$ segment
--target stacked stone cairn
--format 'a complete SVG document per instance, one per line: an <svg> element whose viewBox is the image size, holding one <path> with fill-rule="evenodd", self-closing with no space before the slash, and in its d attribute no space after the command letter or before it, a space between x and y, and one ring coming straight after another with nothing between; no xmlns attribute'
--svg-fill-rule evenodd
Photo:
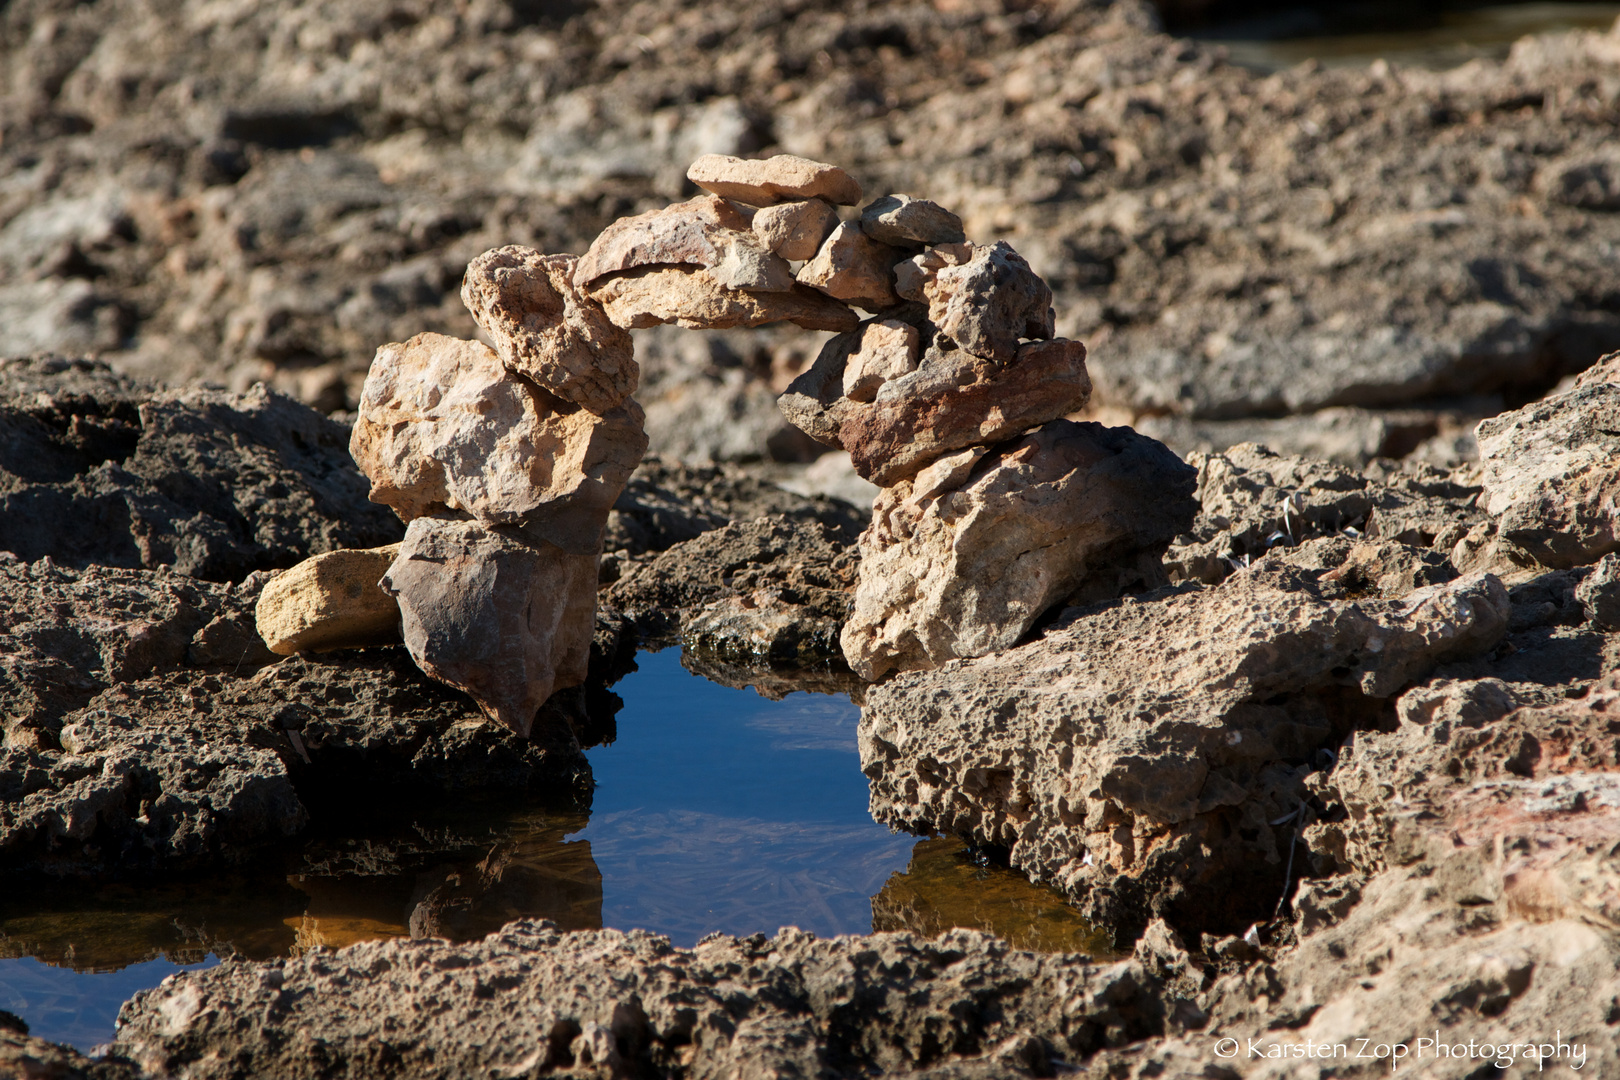
<svg viewBox="0 0 1620 1080"><path fill-rule="evenodd" d="M1099 599L1164 582L1159 562L1168 543L1191 525L1194 472L1161 445L1130 431L1063 419L1086 404L1091 390L1082 343L1055 338L1051 290L1007 243L969 244L957 216L929 201L889 194L844 219L837 208L859 205L861 188L843 169L787 155L754 161L709 154L687 172L703 195L613 223L579 258L511 246L485 252L468 266L461 297L494 347L429 333L379 349L363 389L350 451L371 482L370 499L390 506L408 525L398 550L318 556L267 587L258 613L262 636L280 653L374 641L393 609L325 598L386 563L379 587L396 602L402 639L423 672L471 694L488 716L527 736L538 709L554 691L584 682L595 621L597 564L608 513L647 448L630 330L665 323L711 330L786 321L837 334L779 401L786 417L814 438L849 452L858 473L883 488L860 544L862 559L852 616L841 635L846 660L866 680L1012 646L1045 611L1066 598Z"/></svg>

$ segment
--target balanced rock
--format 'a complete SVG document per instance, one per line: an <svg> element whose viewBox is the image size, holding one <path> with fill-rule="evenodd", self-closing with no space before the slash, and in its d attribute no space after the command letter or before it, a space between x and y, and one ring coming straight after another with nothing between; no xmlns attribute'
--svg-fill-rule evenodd
<svg viewBox="0 0 1620 1080"><path fill-rule="evenodd" d="M563 399L602 415L618 407L637 387L639 374L629 333L611 322L598 304L583 294L574 283L578 259L570 255L544 255L528 247L508 246L484 252L469 263L460 292L464 303L491 341L505 366Z"/></svg>
<svg viewBox="0 0 1620 1080"><path fill-rule="evenodd" d="M916 370L920 352L920 336L918 327L893 319L869 321L862 329L858 348L848 356L844 367L842 384L844 397L859 403L871 402L885 383Z"/></svg>
<svg viewBox="0 0 1620 1080"><path fill-rule="evenodd" d="M1012 359L1021 338L1043 339L1053 337L1055 320L1050 288L1009 245L1000 240L993 245L952 244L931 248L896 267L896 290L902 298L928 303L929 318L940 331L972 354L1004 363Z"/></svg>
<svg viewBox="0 0 1620 1080"><path fill-rule="evenodd" d="M1589 563L1620 548L1620 384L1594 379L1572 390L1481 422L1476 430L1482 462L1482 506L1495 520L1497 535L1525 550L1544 565L1558 569Z"/></svg>
<svg viewBox="0 0 1620 1080"><path fill-rule="evenodd" d="M794 289L793 274L785 259L769 250L751 228L752 214L717 196L704 194L688 201L618 220L600 234L577 264L574 281L579 288L589 288L607 276L647 267L699 267L711 270L715 280L726 288L782 293Z"/></svg>
<svg viewBox="0 0 1620 1080"><path fill-rule="evenodd" d="M754 216L752 226L760 241L771 251L788 260L799 261L812 259L839 222L836 210L823 199L809 199L803 201L787 202L759 210Z"/></svg>
<svg viewBox="0 0 1620 1080"><path fill-rule="evenodd" d="M971 450L943 458L912 480L899 480L878 495L872 524L863 535L855 608L840 637L847 662L862 677L872 681L893 670L929 669L959 657L980 656L1013 646L1043 613L1097 575L1108 572L1104 595L1117 595L1121 583L1151 588L1164 583L1158 560L1173 538L1190 527L1197 508L1193 496L1197 473L1159 443L1126 429L1056 419L1029 435L984 454ZM1120 582L1120 570L1135 580Z"/></svg>
<svg viewBox="0 0 1620 1080"><path fill-rule="evenodd" d="M933 202L896 193L875 200L862 211L861 226L867 235L882 243L898 247L914 247L920 245L955 244L966 241L962 223L958 216Z"/></svg>
<svg viewBox="0 0 1620 1080"><path fill-rule="evenodd" d="M767 207L786 200L819 198L838 205L855 205L861 198L861 186L841 168L792 155L779 155L763 160L750 160L710 153L695 160L687 171L687 178L704 190L754 206Z"/></svg>
<svg viewBox="0 0 1620 1080"><path fill-rule="evenodd" d="M372 482L370 500L388 505L405 521L447 509L463 511L490 525L528 522L548 540L576 554L597 554L606 515L647 447L640 407L630 398L604 416L563 402L507 370L488 346L429 333L380 348L365 383L351 441L351 454Z"/></svg>
<svg viewBox="0 0 1620 1080"><path fill-rule="evenodd" d="M382 580L382 587L397 599L405 643L417 665L430 676L469 693L488 717L527 737L538 709L555 690L583 684L587 676L595 618L598 553L574 554L515 526L488 527L476 521L423 516L411 521L398 555Z"/></svg>
<svg viewBox="0 0 1620 1080"><path fill-rule="evenodd" d="M643 328L669 322L691 329L727 329L741 326L754 327L776 322L792 322L806 329L846 331L858 326L859 318L849 307L813 289L795 284L790 292L749 292L726 285L712 269L684 267L648 267L603 279L590 287L590 293L619 327Z"/></svg>
<svg viewBox="0 0 1620 1080"><path fill-rule="evenodd" d="M900 250L874 240L853 223L843 222L834 229L814 258L799 271L798 280L833 297L873 311L894 307L900 300L894 289L894 267L903 254Z"/></svg>
<svg viewBox="0 0 1620 1080"><path fill-rule="evenodd" d="M869 327L890 325L883 321L829 341L810 369L795 380L777 403L789 421L817 440L849 451L860 475L884 487L909 476L943 454L975 445L989 445L1082 408L1092 391L1082 343L1065 340L1026 343L1018 348L1011 363L998 364L960 349L928 348L914 370L883 380L869 400L845 394L846 384L868 388L876 381L879 366L897 366L894 356L880 362L874 354L884 334Z"/></svg>
<svg viewBox="0 0 1620 1080"><path fill-rule="evenodd" d="M265 583L255 607L255 625L266 646L274 653L285 656L304 651L326 651L399 641L399 609L395 599L378 584L401 548L397 544L371 549L343 549L312 557Z"/></svg>

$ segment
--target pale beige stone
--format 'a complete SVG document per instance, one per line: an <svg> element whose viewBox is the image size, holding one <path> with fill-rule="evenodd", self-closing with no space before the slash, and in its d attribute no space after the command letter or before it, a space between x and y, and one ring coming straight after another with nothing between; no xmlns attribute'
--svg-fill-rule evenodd
<svg viewBox="0 0 1620 1080"><path fill-rule="evenodd" d="M811 199L785 203L759 210L753 220L753 230L767 248L786 259L794 261L808 260L814 257L839 221L836 210L823 199Z"/></svg>
<svg viewBox="0 0 1620 1080"><path fill-rule="evenodd" d="M724 286L709 269L665 267L638 270L604 279L592 286L590 292L616 324L629 328L641 328L672 322L691 329L722 329L742 326L753 327L775 322L792 322L807 329L845 331L853 329L860 319L851 308L814 290L797 285L792 292L749 292Z"/></svg>
<svg viewBox="0 0 1620 1080"><path fill-rule="evenodd" d="M469 693L488 717L524 736L529 735L537 710L556 690L582 684L586 679L595 620L598 554L572 554L517 527L489 528L477 521L424 517L411 521L398 555L382 579L382 587L397 598L405 644L419 667L431 677Z"/></svg>
<svg viewBox="0 0 1620 1080"><path fill-rule="evenodd" d="M751 160L715 154L699 157L688 169L687 178L704 190L754 206L768 207L788 199L820 198L837 205L853 205L861 201L860 185L841 168L792 155L778 155L764 160Z"/></svg>
<svg viewBox="0 0 1620 1080"><path fill-rule="evenodd" d="M769 250L751 228L752 212L714 195L701 195L685 202L617 220L601 233L579 261L574 278L576 286L588 289L605 277L647 267L699 267L711 270L715 279L728 288L772 292L792 291L794 277L785 259Z"/></svg>
<svg viewBox="0 0 1620 1080"><path fill-rule="evenodd" d="M855 402L870 402L886 382L916 370L920 351L920 334L916 327L898 320L871 321L862 328L859 347L848 357L842 379L844 396Z"/></svg>
<svg viewBox="0 0 1620 1080"><path fill-rule="evenodd" d="M863 534L854 609L840 636L845 658L856 673L872 681L893 670L931 669L951 659L985 655L1014 645L1041 614L1092 578L1106 578L1104 592L1116 592L1122 576L1140 578L1127 584L1152 587L1164 582L1159 559L1174 536L1190 527L1198 506L1193 496L1197 473L1162 445L1130 430L1057 419L1023 438L996 448L983 462L971 451L944 459L914 482L903 480L879 493L871 524Z"/></svg>
<svg viewBox="0 0 1620 1080"><path fill-rule="evenodd" d="M903 251L872 240L856 223L842 222L835 228L814 258L799 270L798 280L831 296L857 305L871 311L881 311L901 302L894 288L894 267L903 257Z"/></svg>
<svg viewBox="0 0 1620 1080"><path fill-rule="evenodd" d="M631 398L604 417L566 404L506 370L489 346L433 334L421 334L404 343L385 345L378 352L366 381L350 444L352 456L372 482L371 500L392 507L404 521L448 509L464 511L491 525L526 522L542 530L548 540L576 553L597 552L604 517L647 448L640 407Z"/></svg>
<svg viewBox="0 0 1620 1080"><path fill-rule="evenodd" d="M399 610L394 598L381 587L380 581L399 552L399 544L372 549L345 549L319 554L270 579L262 589L254 611L257 631L271 652L281 655L367 646L400 641Z"/></svg>
<svg viewBox="0 0 1620 1080"><path fill-rule="evenodd" d="M629 332L613 324L599 305L577 289L573 281L579 259L571 255L544 255L533 249L513 245L485 252L469 262L460 295L477 323L488 335L505 366L560 397L601 415L610 412L634 392L640 379Z"/></svg>
<svg viewBox="0 0 1620 1080"><path fill-rule="evenodd" d="M901 194L893 194L875 200L863 210L861 220L862 229L875 240L895 246L915 246L921 244L956 244L965 240L962 222L955 214L935 203Z"/></svg>

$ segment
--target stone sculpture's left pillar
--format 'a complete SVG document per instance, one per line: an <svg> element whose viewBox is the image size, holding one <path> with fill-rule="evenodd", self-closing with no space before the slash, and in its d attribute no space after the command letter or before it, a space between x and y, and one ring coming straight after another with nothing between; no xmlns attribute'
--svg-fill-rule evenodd
<svg viewBox="0 0 1620 1080"><path fill-rule="evenodd" d="M539 708L554 691L585 682L594 627L598 559L608 512L647 449L642 410L631 397L638 378L631 338L571 284L577 259L510 247L485 252L468 267L462 298L495 347L429 333L379 348L364 386L350 451L371 482L370 499L390 506L407 524L406 538L381 583L398 600L404 640L416 663L430 676L469 692L488 716L527 736Z"/></svg>

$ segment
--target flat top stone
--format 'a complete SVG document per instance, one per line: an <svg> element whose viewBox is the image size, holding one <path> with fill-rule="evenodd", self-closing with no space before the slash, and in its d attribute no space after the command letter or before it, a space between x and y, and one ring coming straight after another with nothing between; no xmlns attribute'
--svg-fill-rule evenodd
<svg viewBox="0 0 1620 1080"><path fill-rule="evenodd" d="M769 206L792 199L821 198L838 205L856 205L861 199L861 186L841 168L792 155L778 155L764 160L751 160L710 153L694 161L687 172L688 179L704 190L754 206Z"/></svg>

